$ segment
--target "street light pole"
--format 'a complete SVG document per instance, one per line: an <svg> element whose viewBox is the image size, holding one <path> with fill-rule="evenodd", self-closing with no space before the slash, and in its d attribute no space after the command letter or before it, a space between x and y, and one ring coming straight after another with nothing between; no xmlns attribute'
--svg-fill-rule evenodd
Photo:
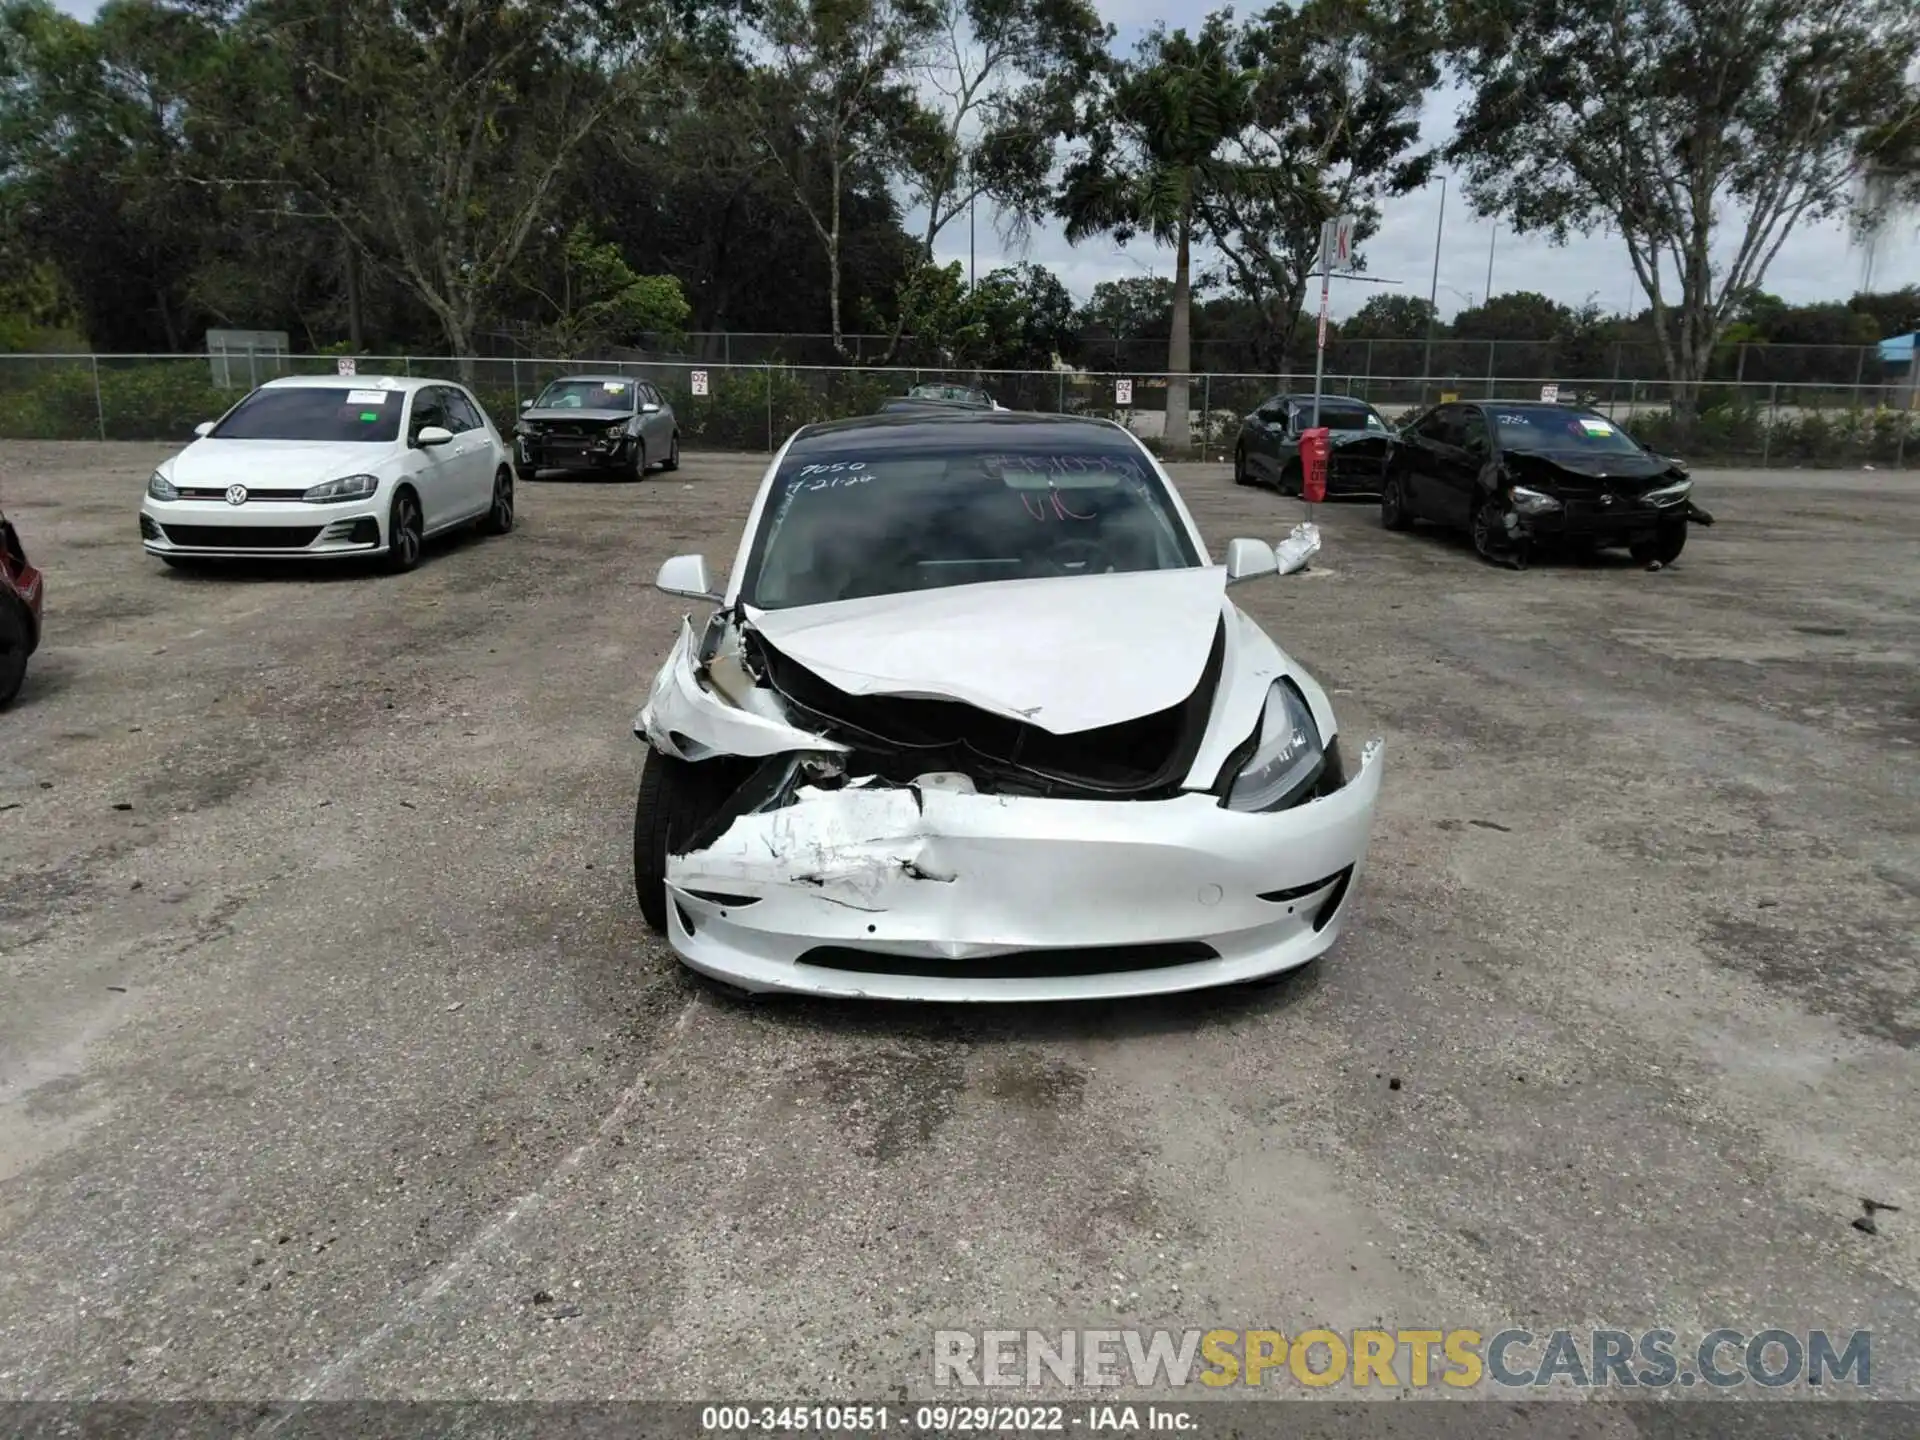
<svg viewBox="0 0 1920 1440"><path fill-rule="evenodd" d="M1433 267L1422 381L1422 404L1424 404L1431 372L1432 349L1437 309L1438 274L1443 230L1448 176L1443 173L1441 177L1441 194L1439 216L1436 227L1436 236Z"/></svg>
<svg viewBox="0 0 1920 1440"><path fill-rule="evenodd" d="M1493 225L1489 243L1489 256L1485 294L1489 304L1492 297L1493 269L1494 265L1494 246L1497 239L1498 226L1496 220Z"/></svg>
<svg viewBox="0 0 1920 1440"><path fill-rule="evenodd" d="M969 293L977 287L975 251L975 208L977 200L976 196L969 200Z"/></svg>

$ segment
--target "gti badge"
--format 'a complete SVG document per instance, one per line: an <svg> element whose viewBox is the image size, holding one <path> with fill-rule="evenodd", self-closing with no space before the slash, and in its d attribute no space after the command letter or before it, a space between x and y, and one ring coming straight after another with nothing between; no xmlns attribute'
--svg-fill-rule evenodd
<svg viewBox="0 0 1920 1440"><path fill-rule="evenodd" d="M237 506L243 505L249 496L245 487L239 483L229 486L225 493L225 499L230 505Z"/></svg>

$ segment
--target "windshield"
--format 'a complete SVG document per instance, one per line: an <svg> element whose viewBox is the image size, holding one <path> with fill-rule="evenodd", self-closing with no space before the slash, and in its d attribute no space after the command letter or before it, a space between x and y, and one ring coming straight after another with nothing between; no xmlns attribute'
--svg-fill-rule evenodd
<svg viewBox="0 0 1920 1440"><path fill-rule="evenodd" d="M1381 417L1369 407L1348 405L1329 405L1323 400L1320 411L1319 424L1331 431L1385 431L1387 427ZM1313 422L1312 405L1298 406L1298 425L1309 428Z"/></svg>
<svg viewBox="0 0 1920 1440"><path fill-rule="evenodd" d="M1500 445L1505 450L1522 450L1639 455L1642 449L1620 429L1600 415L1548 405L1489 407L1496 426Z"/></svg>
<svg viewBox="0 0 1920 1440"><path fill-rule="evenodd" d="M984 391L968 387L944 384L925 384L912 387L908 393L910 398L955 401L984 405L991 404L990 400Z"/></svg>
<svg viewBox="0 0 1920 1440"><path fill-rule="evenodd" d="M534 408L547 409L585 409L631 411L634 407L635 390L630 382L615 380L562 380L549 385L538 398Z"/></svg>
<svg viewBox="0 0 1920 1440"><path fill-rule="evenodd" d="M398 437L405 392L378 388L303 386L257 390L241 402L209 434L214 439L356 442L392 442Z"/></svg>
<svg viewBox="0 0 1920 1440"><path fill-rule="evenodd" d="M988 581L1079 574L1188 568L1202 563L1162 482L1142 460L1119 451L1030 450L1018 452L862 450L857 443L831 453L818 449L787 459L773 483L748 560L740 599L767 610Z"/></svg>

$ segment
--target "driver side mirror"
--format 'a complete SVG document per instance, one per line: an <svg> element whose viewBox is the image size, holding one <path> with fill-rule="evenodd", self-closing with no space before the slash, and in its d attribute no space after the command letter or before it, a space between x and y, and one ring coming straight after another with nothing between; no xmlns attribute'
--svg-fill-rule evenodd
<svg viewBox="0 0 1920 1440"><path fill-rule="evenodd" d="M649 401L641 404L638 412L644 415L649 415L659 413L663 407L658 403Z"/></svg>
<svg viewBox="0 0 1920 1440"><path fill-rule="evenodd" d="M720 603L725 597L713 586L705 556L697 554L688 554L673 557L663 562L656 576L655 585L658 590L669 595Z"/></svg>
<svg viewBox="0 0 1920 1440"><path fill-rule="evenodd" d="M204 437L210 434L216 426L216 422L206 421L198 424L194 427L193 434L197 437Z"/></svg>
<svg viewBox="0 0 1920 1440"><path fill-rule="evenodd" d="M1273 546L1259 538L1235 538L1229 542L1226 553L1227 584L1231 585L1252 578L1277 573L1279 567L1278 558Z"/></svg>

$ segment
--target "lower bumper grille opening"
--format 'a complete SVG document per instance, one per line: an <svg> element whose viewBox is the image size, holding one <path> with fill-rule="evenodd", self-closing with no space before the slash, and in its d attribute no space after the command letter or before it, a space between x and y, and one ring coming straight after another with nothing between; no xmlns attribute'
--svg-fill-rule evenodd
<svg viewBox="0 0 1920 1440"><path fill-rule="evenodd" d="M173 544L186 547L233 549L297 549L309 545L320 532L320 526L283 527L279 526L203 526L173 524L162 527L166 537Z"/></svg>
<svg viewBox="0 0 1920 1440"><path fill-rule="evenodd" d="M1219 959L1217 950L1203 942L1180 942L1160 945L1109 946L1035 950L971 959L894 955L837 946L814 947L801 955L796 963L801 966L852 972L937 978L976 979L1060 978L1170 968Z"/></svg>
<svg viewBox="0 0 1920 1440"><path fill-rule="evenodd" d="M143 540L156 540L161 538L160 529L154 520L143 513L139 518L140 532Z"/></svg>
<svg viewBox="0 0 1920 1440"><path fill-rule="evenodd" d="M1313 916L1312 928L1317 933L1323 930L1337 914L1348 892L1353 867L1349 866L1338 875L1335 886Z"/></svg>

